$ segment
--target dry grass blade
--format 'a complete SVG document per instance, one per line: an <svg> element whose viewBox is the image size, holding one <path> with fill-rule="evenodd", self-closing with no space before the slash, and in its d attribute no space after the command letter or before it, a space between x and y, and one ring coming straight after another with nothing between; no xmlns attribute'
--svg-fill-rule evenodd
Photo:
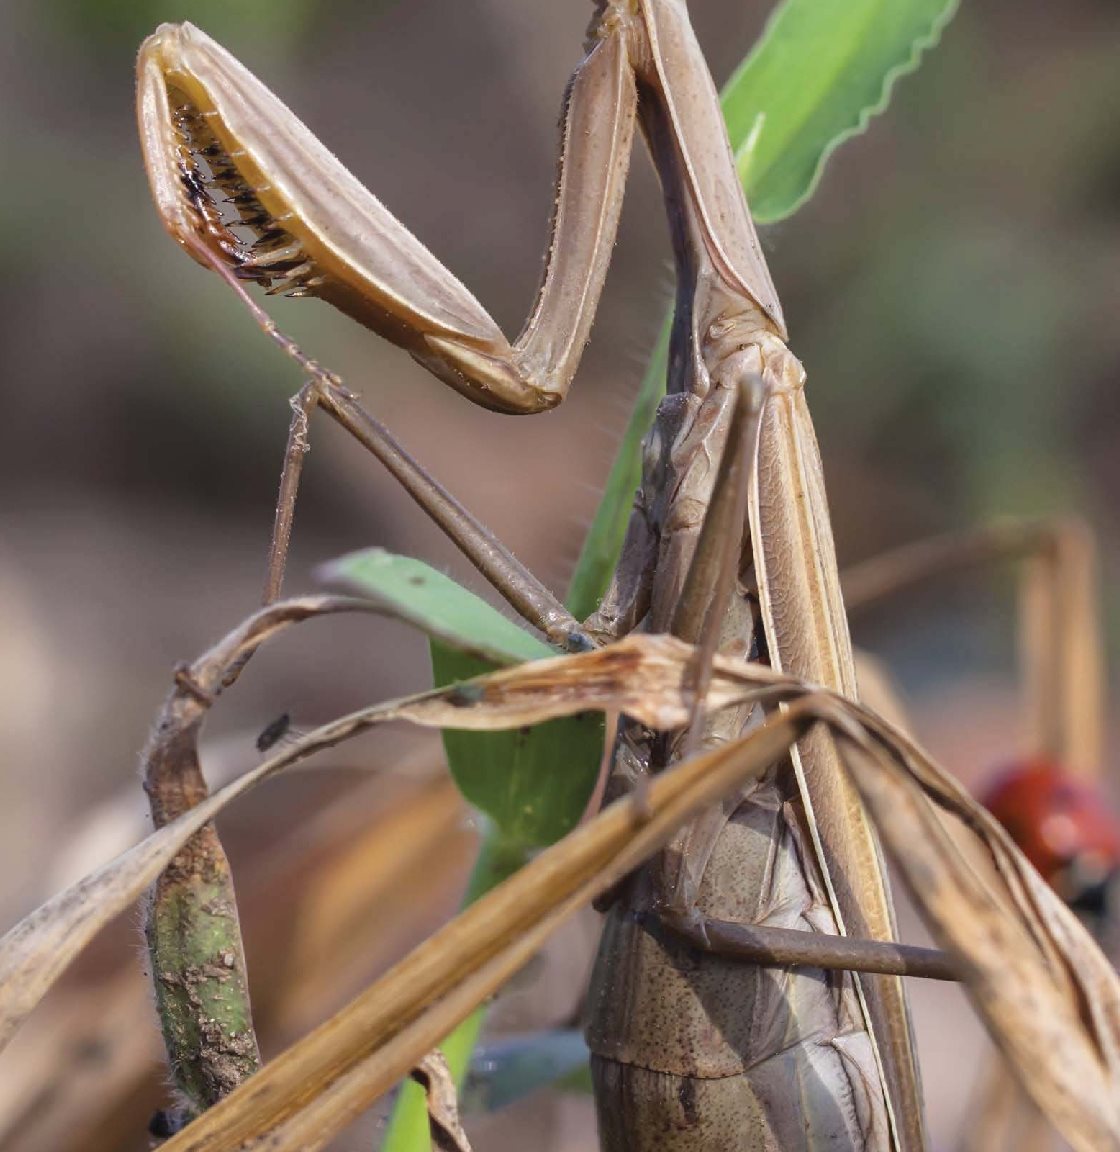
<svg viewBox="0 0 1120 1152"><path fill-rule="evenodd" d="M239 1088L168 1145L173 1152L221 1152L258 1147L276 1152L317 1150L409 1071L443 1034L510 977L563 919L667 841L676 826L771 763L818 720L827 723L933 931L962 962L971 993L993 1034L1041 1107L1079 1150L1118 1147L1113 1085L1120 999L1116 977L1096 947L990 818L941 770L865 708L771 674L758 677L756 667L718 659L712 684L725 695L746 689L794 701L743 741L691 760L652 781L649 819L629 798L613 805L444 928L344 1010ZM518 690L540 693L542 666L502 673L469 684L478 723L487 711L483 698L518 718L528 705ZM637 667L644 647L651 649L653 685L675 661L674 679L686 674L691 649L662 637L626 641ZM450 704L445 693L393 707L394 714L426 722ZM645 702L654 714L665 708L681 722L687 713L679 686ZM572 679L549 707L566 711L585 704ZM603 652L560 660L563 669L586 665L593 681ZM948 833L949 816L958 823L959 841Z"/></svg>
<svg viewBox="0 0 1120 1152"><path fill-rule="evenodd" d="M998 562L1019 560L1051 548L1054 535L1053 526L1045 522L1010 521L992 523L970 532L930 538L902 546L853 566L841 573L844 602L850 614L917 586L930 584L948 575L961 573L973 569L986 569Z"/></svg>
<svg viewBox="0 0 1120 1152"><path fill-rule="evenodd" d="M1028 692L1025 713L1030 750L1049 758L1069 772L1090 778L1099 777L1104 764L1103 740L1106 678L1102 645L1101 599L1097 586L1097 562L1094 536L1084 523L1074 520L1052 524L1043 547L1027 563L1021 582L1019 617L1023 665Z"/></svg>
<svg viewBox="0 0 1120 1152"><path fill-rule="evenodd" d="M108 864L46 902L0 939L0 1046L7 1042L24 1018L97 931L136 900L172 860L185 842L228 804L273 773L321 749L336 744L379 723L399 719L430 727L500 728L517 726L589 709L625 710L658 727L684 724L689 713L680 688L691 647L666 638L648 638L643 642L618 645L609 650L528 664L455 687L369 708L320 728L190 810ZM309 597L281 603L254 616L192 666L186 674L202 692L216 691L226 670L280 627L327 612L367 609L361 602L329 597ZM753 693L754 674L742 681L724 676L712 692L716 707Z"/></svg>
<svg viewBox="0 0 1120 1152"><path fill-rule="evenodd" d="M134 902L168 865L182 845L226 803L266 774L265 766L225 790L221 804L204 803L42 905L0 939L0 1047L4 1046L29 1012L81 950L102 926ZM190 688L180 694L177 719L184 728L202 717L212 697L220 692L228 672L269 637L300 621L341 611L378 611L362 601L342 597L311 596L280 603L249 618L188 668L179 670L177 682Z"/></svg>
<svg viewBox="0 0 1120 1152"><path fill-rule="evenodd" d="M844 601L850 613L919 585L928 585L944 577L1009 562L1026 562L1021 583L1020 629L1024 646L1023 661L1028 687L1029 752L1050 758L1072 773L1095 777L1101 770L1105 678L1095 542L1090 528L1077 518L1048 521L1000 521L969 532L930 539L903 546L846 570L842 575Z"/></svg>
<svg viewBox="0 0 1120 1152"><path fill-rule="evenodd" d="M6 1044L25 1017L100 928L135 901L169 864L183 844L233 798L282 765L274 762L266 764L160 830L117 858L53 897L0 938L0 1049ZM225 676L270 636L300 621L341 611L377 611L360 600L330 596L312 596L289 600L253 615L191 666L177 672L177 682L190 686L182 700L182 723L190 723L192 710L201 716L213 695L220 693Z"/></svg>
<svg viewBox="0 0 1120 1152"><path fill-rule="evenodd" d="M322 1020L439 921L429 899L433 891L453 893L470 858L473 836L463 822L464 805L450 778L433 761L435 741L401 731L399 739L379 741L379 766L393 765L390 775L377 771L356 788L346 785L338 796L267 846L253 844L245 857L239 894L246 916L250 950L271 959L255 968L252 988L254 1020L267 1044L288 1043ZM125 948L111 974L101 979L106 955L80 958L67 987L57 988L14 1039L0 1060L0 1145L7 1152L49 1152L72 1147L88 1152L118 1152L136 1138L162 1098L158 1087L167 1077L150 990L136 970L135 948ZM125 842L124 849L145 832L140 825ZM270 898L277 890L286 893L282 905ZM422 754L410 756L405 747L418 745Z"/></svg>
<svg viewBox="0 0 1120 1152"><path fill-rule="evenodd" d="M770 765L815 718L804 708L777 716L742 742L688 761L651 782L647 807L622 799L549 850L447 925L332 1019L282 1055L166 1145L168 1152L217 1152L266 1146L272 1152L308 1152L319 1148L408 1073L425 1052L523 965L560 923L663 845L686 820ZM687 667L688 646L676 645L683 652L678 675Z"/></svg>
<svg viewBox="0 0 1120 1152"><path fill-rule="evenodd" d="M1001 826L921 750L862 708L857 714L868 736L841 735L844 759L932 934L963 963L969 995L998 1046L1032 1098L1075 1149L1091 1152L1120 1148L1120 979L1084 928L1021 854Z"/></svg>
<svg viewBox="0 0 1120 1152"><path fill-rule="evenodd" d="M1120 1148L1120 981L1097 947L991 818L915 746L868 710L759 666L717 657L710 685L713 708L755 697L790 704L745 739L679 765L651 782L648 809L620 800L447 926L338 1015L253 1077L167 1145L176 1152L216 1152L251 1146L265 1132L271 1150L318 1148L400 1079L458 1022L522 966L560 922L659 848L687 820L775 761L816 722L824 720L840 743L845 761L934 934L961 962L977 1008L1035 1100L1078 1150ZM530 664L344 717L295 743L45 906L0 941L0 1020L9 1032L98 926L133 900L193 833L232 800L275 771L387 719L423 725L492 728L531 723L587 709L624 710L654 727L682 726L690 713L686 679L694 649L669 637L635 636L605 650ZM255 643L255 631L237 633Z"/></svg>

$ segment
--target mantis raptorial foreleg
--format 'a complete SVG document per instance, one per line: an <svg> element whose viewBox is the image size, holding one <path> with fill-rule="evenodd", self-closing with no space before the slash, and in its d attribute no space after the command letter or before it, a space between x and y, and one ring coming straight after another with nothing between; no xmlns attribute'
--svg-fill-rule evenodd
<svg viewBox="0 0 1120 1152"><path fill-rule="evenodd" d="M485 407L515 413L543 411L561 402L574 374L593 319L615 235L630 154L635 94L622 31L607 35L594 46L571 81L565 103L562 155L548 257L537 301L520 336L511 345L475 298L352 176L264 85L218 44L190 25L163 25L142 47L138 68L141 140L154 196L166 227L198 259L198 241L241 278L261 283L272 293L320 296L406 350L442 380ZM217 209L203 165L238 210L232 228ZM234 229L251 231L254 242L246 243Z"/></svg>
<svg viewBox="0 0 1120 1152"><path fill-rule="evenodd" d="M143 46L140 62L140 128L154 195L170 233L198 260L277 292L320 296L406 349L437 376L482 405L506 412L541 411L560 402L571 380L597 303L616 226L635 117L639 118L664 189L678 276L668 395L647 445L642 497L613 591L588 627L601 640L634 629L689 632L735 656L765 655L782 670L851 697L855 686L817 452L802 390L805 373L785 346L785 322L740 189L713 85L681 0L608 0L597 5L587 53L569 88L552 240L540 294L522 334L511 345L469 293L234 59L195 29L163 27ZM601 954L598 985L620 993L600 1000L591 1030L599 1074L601 1115L626 1113L629 1144L609 1134L608 1148L659 1147L666 1094L676 1101L677 1148L773 1146L787 1152L819 1146L862 1152L923 1147L921 1106L902 985L891 977L821 979L802 973L780 989L738 965L655 939L641 927L657 908L627 898L616 905ZM787 927L888 940L894 922L874 836L829 735L819 730L800 741L790 763L684 835L691 847L670 881L637 880L633 891L672 891L685 914L744 921L788 908ZM726 613L703 611L709 550L695 559L737 395L760 380L758 478L749 503L749 538L735 504L715 506L742 544L721 571L737 576ZM497 551L445 493L436 492L395 446L387 453L424 498L462 528L476 562L532 621L573 648L585 638L504 551ZM278 588L307 416L319 404L379 455L386 436L336 379L304 360L314 382L295 412L269 585ZM656 771L678 753L627 725L622 740L631 762ZM748 716L742 709L698 722L693 736L708 744L737 739ZM751 1034L751 1003L779 1012L789 1027ZM643 975L673 991L676 1003L639 1004ZM721 1117L730 1099L756 1118L757 1132ZM238 219L223 219L213 188L227 192ZM708 974L680 980L682 963ZM788 1066L807 1091L794 1098ZM700 698L705 672L702 660L693 680Z"/></svg>

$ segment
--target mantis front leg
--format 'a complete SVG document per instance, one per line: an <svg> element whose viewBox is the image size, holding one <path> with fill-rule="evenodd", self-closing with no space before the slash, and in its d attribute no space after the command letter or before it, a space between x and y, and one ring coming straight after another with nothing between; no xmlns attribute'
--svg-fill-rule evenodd
<svg viewBox="0 0 1120 1152"><path fill-rule="evenodd" d="M236 289L262 326L313 378L297 399L280 492L264 599L271 603L280 593L310 415L321 406L375 454L520 613L561 647L581 649L589 643L569 613L476 519L430 477L340 383L280 333L238 282L258 282L271 293L322 297L405 349L434 374L483 406L513 414L551 409L564 397L579 361L600 294L618 222L634 124L635 90L620 29L595 38L566 95L561 159L548 256L537 300L519 338L511 345L476 299L354 178L261 82L207 35L187 24L163 26L142 45L138 63L138 111L142 147L153 195L167 230L197 261L218 271ZM218 191L234 211L219 208Z"/></svg>
<svg viewBox="0 0 1120 1152"><path fill-rule="evenodd" d="M578 365L602 287L620 213L634 121L635 91L621 28L603 31L574 75L566 95L561 162L546 265L536 303L519 337L511 344L471 293L368 191L268 89L224 49L192 25L164 25L143 44L138 63L138 109L142 146L154 198L168 232L198 259L199 244L238 277L263 284L270 293L321 297L409 352L433 374L484 407L512 414L551 409L563 399ZM236 219L226 219L215 200L216 189L236 208Z"/></svg>
<svg viewBox="0 0 1120 1152"><path fill-rule="evenodd" d="M751 534L735 570L756 587L731 597L727 644L746 655L760 618L773 664L851 696L855 686L815 443L802 392L803 370L786 348L783 316L737 181L715 92L681 0L609 0L597 6L589 50L569 89L553 236L540 294L522 334L511 345L473 297L234 59L194 29L165 27L146 43L140 59L140 125L154 194L170 233L198 259L276 292L320 296L409 351L436 375L483 406L511 413L547 410L565 395L592 320L616 226L639 90L642 128L663 182L677 264L678 290L669 384L658 459L669 466L650 476L650 547L641 548L643 605L618 617L663 632L697 616L687 599L707 592L686 582L714 479L711 461L725 438L734 394L747 377L761 378L769 399L761 418L760 481L750 514ZM822 1022L831 1030L823 1065L803 1042L804 1066L824 1087L797 1101L777 1059L765 1069L760 1096L744 1080L736 1094L760 1116L773 1104L795 1116L804 1103L813 1123L782 1119L774 1146L792 1152L814 1132L836 1149L920 1148L921 1110L904 1000L897 981L879 978L844 984L836 1011L810 984L781 1003L802 1041ZM737 824L773 847L791 884L805 861L807 898L823 929L882 939L892 936L893 920L875 840L828 737L812 736L793 753L793 770L774 774L762 803ZM700 1067L688 1082L736 1077L746 1054L688 1050L679 1055ZM701 864L681 874L685 903L720 872L702 865L745 846L726 841L697 854ZM349 397L323 379L326 406L362 439L369 425ZM686 1134L684 1147L726 1147L729 1136L707 1129ZM726 715L700 733L703 739L738 737ZM224 219L212 192L227 192L238 219ZM767 873L748 863L744 874L761 886ZM736 885L723 883L718 899L736 901ZM644 1036L645 1046L661 1060L665 1045ZM644 1014L636 1011L624 1025L634 1035ZM769 1034L779 1057L789 1036Z"/></svg>

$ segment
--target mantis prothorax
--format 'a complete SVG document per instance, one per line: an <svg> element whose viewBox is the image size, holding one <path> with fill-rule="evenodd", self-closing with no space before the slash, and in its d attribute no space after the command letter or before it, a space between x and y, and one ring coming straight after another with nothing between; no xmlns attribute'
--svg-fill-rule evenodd
<svg viewBox="0 0 1120 1152"><path fill-rule="evenodd" d="M232 283L255 281L274 293L319 296L402 347L442 380L482 406L509 413L541 412L561 402L576 370L599 297L618 220L634 124L639 121L663 185L677 269L677 297L666 399L646 443L643 481L617 576L598 613L583 627L452 498L430 482L336 379L303 358L313 380L297 399L265 598L278 595L308 414L320 404L390 465L523 615L568 649L608 642L636 628L680 634L705 650L767 658L778 669L854 698L855 680L815 439L803 394L804 370L786 348L783 316L737 179L714 87L681 0L608 0L596 6L586 52L565 97L561 162L547 263L536 303L520 336L511 344L465 288L236 60L195 28L164 26L143 45L139 64L139 115L145 158L157 206L174 239ZM827 732L816 728L765 778L701 818L622 891L611 912L593 991L590 1030L605 1148L917 1149L924 1146L921 1100L902 983L895 977L803 973L779 980L697 943L707 920L738 920L878 940L893 939L893 916L876 839ZM615 788L627 788L681 754L676 745L625 723L616 757ZM745 389L753 391L758 463L716 492L715 460L726 454L731 417ZM697 705L688 746L736 740L749 717L744 708L705 718ZM264 326L298 359L301 355L241 292ZM710 507L727 531L700 532ZM214 191L225 193L237 218L224 218ZM705 664L698 662L694 683L702 699Z"/></svg>

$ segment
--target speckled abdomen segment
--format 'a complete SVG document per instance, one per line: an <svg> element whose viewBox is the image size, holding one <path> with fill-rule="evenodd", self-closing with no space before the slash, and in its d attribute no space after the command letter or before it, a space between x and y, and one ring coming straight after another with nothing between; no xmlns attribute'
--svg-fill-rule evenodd
<svg viewBox="0 0 1120 1152"><path fill-rule="evenodd" d="M804 1041L747 1073L715 1079L683 1077L622 1064L595 1055L592 1065L602 1152L886 1152L887 1134L876 1127L867 1108L869 1085L864 1078L869 1067L874 1075L874 1061L865 1034L831 1041Z"/></svg>
<svg viewBox="0 0 1120 1152"><path fill-rule="evenodd" d="M697 950L662 926L656 917L654 872L637 873L625 897L613 907L606 923L589 998L588 1042L593 1054L602 1144L605 1152L644 1152L659 1149L698 1152L884 1152L889 1147L884 1104L875 1060L849 974L811 969L763 968ZM788 773L777 768L746 793L718 838L697 897L699 913L717 919L835 934L835 922L803 845L797 803L789 794Z"/></svg>

